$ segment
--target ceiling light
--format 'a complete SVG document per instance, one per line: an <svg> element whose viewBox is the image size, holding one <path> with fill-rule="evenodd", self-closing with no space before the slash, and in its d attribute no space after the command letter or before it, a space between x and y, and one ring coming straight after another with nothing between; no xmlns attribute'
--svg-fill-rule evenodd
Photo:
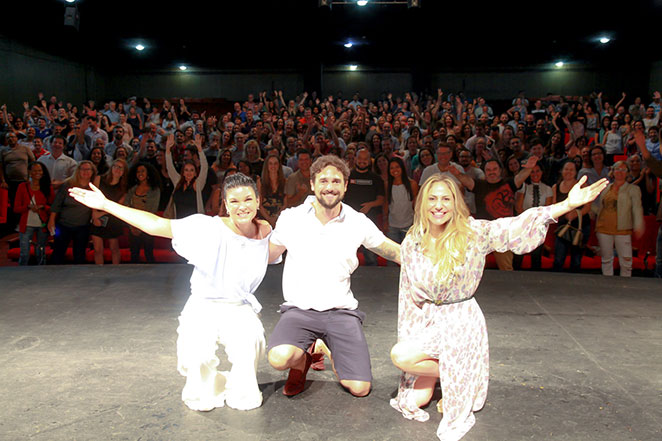
<svg viewBox="0 0 662 441"><path fill-rule="evenodd" d="M366 0L358 0L357 3L358 6L364 6L369 2Z"/></svg>
<svg viewBox="0 0 662 441"><path fill-rule="evenodd" d="M610 38L606 37L603 37L599 39L600 43L605 44L610 42L611 41Z"/></svg>
<svg viewBox="0 0 662 441"><path fill-rule="evenodd" d="M564 62L560 61L558 62L556 62L555 65L557 68L562 68L564 66Z"/></svg>
<svg viewBox="0 0 662 441"><path fill-rule="evenodd" d="M350 48L354 45L353 44L352 42L348 42L344 44L344 47L346 48Z"/></svg>
<svg viewBox="0 0 662 441"><path fill-rule="evenodd" d="M356 65L349 65L349 69L352 71L356 71L358 68L358 66Z"/></svg>
<svg viewBox="0 0 662 441"><path fill-rule="evenodd" d="M180 65L179 68L179 70L183 71L187 70L187 66L183 65Z"/></svg>
<svg viewBox="0 0 662 441"><path fill-rule="evenodd" d="M141 44L137 44L135 47L136 50L141 51L145 49L145 46Z"/></svg>
<svg viewBox="0 0 662 441"><path fill-rule="evenodd" d="M67 3L73 3L77 0L66 0Z"/></svg>

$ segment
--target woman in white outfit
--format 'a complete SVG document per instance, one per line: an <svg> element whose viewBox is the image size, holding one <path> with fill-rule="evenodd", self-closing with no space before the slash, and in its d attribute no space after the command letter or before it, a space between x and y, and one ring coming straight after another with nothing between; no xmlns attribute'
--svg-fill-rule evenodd
<svg viewBox="0 0 662 441"><path fill-rule="evenodd" d="M256 376L257 365L264 352L265 342L263 326L258 316L261 306L253 294L265 275L269 257L268 244L271 228L267 222L256 219L259 199L255 182L241 173L229 177L224 181L223 195L229 217L211 217L199 214L176 220L165 219L147 212L123 206L109 200L94 186L91 191L78 188L70 189L71 195L78 201L92 208L103 210L152 235L170 238L176 252L187 259L194 267L191 279L191 294L179 318L177 349L179 372L187 378L181 397L191 410L206 411L226 405L236 409L247 410L259 407L262 402L262 395L258 387ZM230 372L217 372L219 362L216 353L218 343L223 344L232 367Z"/></svg>

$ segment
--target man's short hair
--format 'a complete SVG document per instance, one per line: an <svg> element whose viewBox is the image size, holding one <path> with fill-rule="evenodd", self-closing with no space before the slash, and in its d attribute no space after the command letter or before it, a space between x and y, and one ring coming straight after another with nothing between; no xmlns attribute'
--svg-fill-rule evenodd
<svg viewBox="0 0 662 441"><path fill-rule="evenodd" d="M346 162L337 156L329 154L320 157L315 160L310 169L311 181L315 182L316 175L320 172L326 167L331 166L335 168L342 173L345 183L347 183L349 177L350 171L348 166Z"/></svg>
<svg viewBox="0 0 662 441"><path fill-rule="evenodd" d="M490 158L483 163L482 167L483 171L485 170L488 164L492 162L496 163L499 167L500 169L502 168L501 164L498 160L494 158Z"/></svg>
<svg viewBox="0 0 662 441"><path fill-rule="evenodd" d="M301 154L306 154L312 157L312 156L311 152L308 149L302 148L300 149L299 149L295 152L297 159L299 158Z"/></svg>

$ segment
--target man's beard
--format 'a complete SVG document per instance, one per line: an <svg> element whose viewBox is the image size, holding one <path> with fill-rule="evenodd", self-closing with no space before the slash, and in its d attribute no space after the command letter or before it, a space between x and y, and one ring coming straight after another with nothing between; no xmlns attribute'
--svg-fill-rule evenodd
<svg viewBox="0 0 662 441"><path fill-rule="evenodd" d="M357 164L355 164L355 167L357 171L361 172L365 172L369 170L369 165L365 167L361 167Z"/></svg>
<svg viewBox="0 0 662 441"><path fill-rule="evenodd" d="M342 200L344 196L344 193L342 194L338 192L326 192L319 195L321 196L316 195L316 198L319 204L326 209L332 209L336 207ZM324 195L328 193L335 194L336 198L331 202L333 203L327 203L324 199Z"/></svg>

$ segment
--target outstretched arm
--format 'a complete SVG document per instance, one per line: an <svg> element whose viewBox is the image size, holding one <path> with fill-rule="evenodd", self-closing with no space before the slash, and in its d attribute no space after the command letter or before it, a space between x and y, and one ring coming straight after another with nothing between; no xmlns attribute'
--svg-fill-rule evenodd
<svg viewBox="0 0 662 441"><path fill-rule="evenodd" d="M587 179L586 175L581 177L577 184L574 185L568 194L568 197L563 201L552 205L550 215L556 219L563 215L596 199L599 194L604 190L608 184L608 180L604 178L589 186L582 188Z"/></svg>
<svg viewBox="0 0 662 441"><path fill-rule="evenodd" d="M87 190L75 187L69 189L70 195L77 201L93 209L101 210L111 214L150 235L172 238L171 223L169 219L162 218L151 213L144 211L124 206L115 202L108 200L98 188L90 183L91 190Z"/></svg>
<svg viewBox="0 0 662 441"><path fill-rule="evenodd" d="M400 245L390 239L386 239L382 244L377 247L369 248L369 250L386 259L401 264L400 253Z"/></svg>

